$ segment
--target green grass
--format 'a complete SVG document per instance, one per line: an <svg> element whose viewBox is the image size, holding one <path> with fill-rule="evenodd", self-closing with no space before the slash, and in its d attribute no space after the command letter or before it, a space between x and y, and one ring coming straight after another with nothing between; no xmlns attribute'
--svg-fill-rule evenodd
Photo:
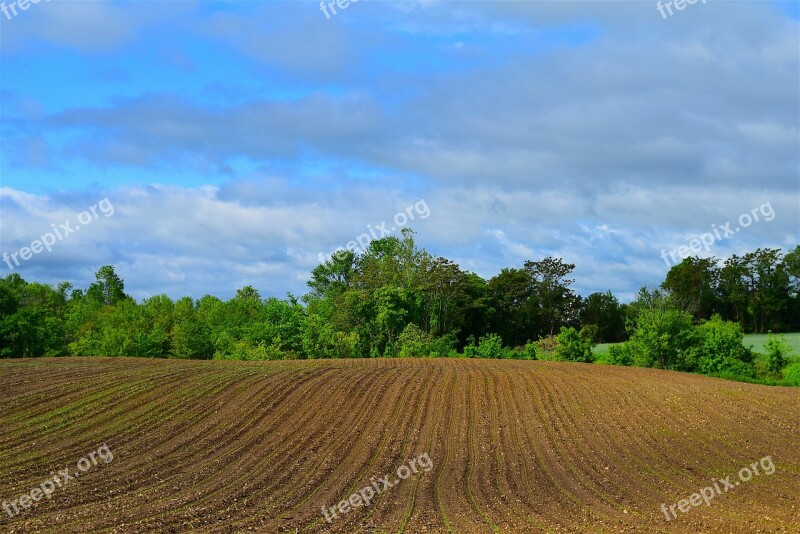
<svg viewBox="0 0 800 534"><path fill-rule="evenodd" d="M746 347L751 347L754 352L762 354L765 354L764 346L768 338L768 334L746 334L743 343ZM791 361L800 361L800 333L789 333L783 335L791 348L791 355L787 358Z"/></svg>
<svg viewBox="0 0 800 534"><path fill-rule="evenodd" d="M748 334L744 336L743 344L747 347L751 347L754 352L764 354L764 346L768 338L768 334ZM800 358L800 333L789 333L783 335L791 347L791 354L794 359ZM608 348L614 343L603 343L595 346L593 352L595 355L600 356L608 354Z"/></svg>
<svg viewBox="0 0 800 534"><path fill-rule="evenodd" d="M603 343L596 345L593 349L593 353L596 355L603 355L607 354L610 346L616 344L614 343Z"/></svg>
<svg viewBox="0 0 800 534"><path fill-rule="evenodd" d="M748 334L744 336L743 344L747 347L751 347L756 354L757 352L756 361L762 360L765 353L764 346L768 338L768 334ZM787 361L787 365L793 363L800 363L800 333L783 334L791 349L791 353L786 357ZM593 350L596 359L596 363L609 364L608 355L609 348L614 343L603 343L595 346Z"/></svg>

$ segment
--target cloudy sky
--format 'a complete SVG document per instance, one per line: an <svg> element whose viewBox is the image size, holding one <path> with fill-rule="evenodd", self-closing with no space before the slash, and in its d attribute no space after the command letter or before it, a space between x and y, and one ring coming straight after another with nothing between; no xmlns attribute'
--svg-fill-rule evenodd
<svg viewBox="0 0 800 534"><path fill-rule="evenodd" d="M2 276L15 272L30 280L88 286L100 265L115 264L130 294L139 299L156 294L229 297L248 283L267 295L304 294L309 274L321 257L371 229L413 227L421 246L487 278L505 267L554 255L576 264L575 287L581 294L610 290L625 300L642 285L659 284L669 268L661 255L727 224L733 233L698 254L722 257L763 247L794 248L800 239L800 2L701 0L662 16L655 1L363 1L322 11L318 2L194 2L190 1L90 2L52 0L0 15L0 251L11 256L49 232L60 236L47 250L0 264Z"/></svg>

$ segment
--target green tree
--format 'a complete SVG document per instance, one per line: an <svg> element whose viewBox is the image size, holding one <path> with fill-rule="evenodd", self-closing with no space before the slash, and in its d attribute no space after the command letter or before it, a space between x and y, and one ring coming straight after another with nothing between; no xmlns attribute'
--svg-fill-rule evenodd
<svg viewBox="0 0 800 534"><path fill-rule="evenodd" d="M398 357L424 357L428 356L427 337L423 331L417 326L412 323L408 323L398 339L399 348L398 353Z"/></svg>
<svg viewBox="0 0 800 534"><path fill-rule="evenodd" d="M531 280L534 309L534 316L539 326L539 334L553 335L562 326L567 326L577 323L580 299L569 287L575 281L566 277L575 269L575 264L565 263L562 259L549 257L541 261L526 261L524 267Z"/></svg>
<svg viewBox="0 0 800 534"><path fill-rule="evenodd" d="M604 293L594 292L581 302L579 314L580 325L593 325L597 326L597 336L593 341L601 343L613 343L622 341L626 336L626 319L625 315L627 306L623 305L609 291Z"/></svg>
<svg viewBox="0 0 800 534"><path fill-rule="evenodd" d="M786 356L791 352L791 348L784 335L775 335L770 333L765 344L765 350L767 354L767 370L772 373L779 373L786 365L787 361Z"/></svg>
<svg viewBox="0 0 800 534"><path fill-rule="evenodd" d="M397 354L396 339L405 326L412 300L412 295L408 290L398 287L384 287L379 289L375 293L375 298L377 305L377 312L376 321L379 326L387 336L387 340L384 355L389 356L394 356Z"/></svg>
<svg viewBox="0 0 800 534"><path fill-rule="evenodd" d="M678 370L691 370L691 364L686 361L688 350L694 342L693 318L691 314L682 310L664 294L657 290L649 291L644 288L639 291L637 299L631 306L635 317L630 325L631 337L628 346L633 356L635 365Z"/></svg>
<svg viewBox="0 0 800 534"><path fill-rule="evenodd" d="M196 303L189 297L185 297L174 303L173 318L173 324L170 342L171 349L170 356L176 358L201 359L211 359L215 353L211 335L211 328L198 311Z"/></svg>
<svg viewBox="0 0 800 534"><path fill-rule="evenodd" d="M703 259L694 257L684 259L684 260L670 269L662 286L670 295L680 308L690 312L699 320L706 320L720 310L718 293L720 273L715 257Z"/></svg>
<svg viewBox="0 0 800 534"><path fill-rule="evenodd" d="M561 327L558 337L558 345L557 354L559 359L563 361L580 362L592 363L594 360L592 349L594 345L593 341L594 331L590 329L579 331L572 327Z"/></svg>
<svg viewBox="0 0 800 534"><path fill-rule="evenodd" d="M711 319L696 327L696 341L694 346L690 349L691 355L688 359L690 368L686 370L698 371L705 374L717 374L727 370L752 376L753 372L749 369L752 361L752 354L743 344L744 335L740 325L734 322L725 321L718 315L713 315Z"/></svg>
<svg viewBox="0 0 800 534"><path fill-rule="evenodd" d="M124 281L117 275L113 266L108 265L100 268L96 274L96 282L90 285L87 294L90 298L108 305L114 305L128 297L124 294Z"/></svg>
<svg viewBox="0 0 800 534"><path fill-rule="evenodd" d="M787 276L788 285L787 292L787 307L784 314L786 329L788 331L796 331L800 330L800 246L796 246L794 249L786 254L783 259L783 268Z"/></svg>
<svg viewBox="0 0 800 534"><path fill-rule="evenodd" d="M769 330L781 330L783 326L781 322L781 311L786 309L789 299L789 276L782 261L782 252L777 249L759 249L754 252L746 254L744 258L748 266L747 275L750 291L750 296L748 308L753 321L753 331L757 333L763 333Z"/></svg>

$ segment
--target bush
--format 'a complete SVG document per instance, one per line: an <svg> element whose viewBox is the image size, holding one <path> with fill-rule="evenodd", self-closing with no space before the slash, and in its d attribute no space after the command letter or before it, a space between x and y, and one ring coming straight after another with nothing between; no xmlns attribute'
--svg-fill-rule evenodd
<svg viewBox="0 0 800 534"><path fill-rule="evenodd" d="M492 333L480 338L477 349L478 357L485 358L493 358L497 359L502 357L504 351L503 346L502 339L499 335Z"/></svg>
<svg viewBox="0 0 800 534"><path fill-rule="evenodd" d="M685 370L698 371L704 374L716 374L726 370L734 371L739 374L744 373L748 376L753 374L751 368L747 373L745 370L752 360L752 354L743 344L743 333L739 324L728 321L723 321L719 315L714 315L710 320L696 327L696 345L690 349L689 356L686 361L688 368Z"/></svg>
<svg viewBox="0 0 800 534"><path fill-rule="evenodd" d="M713 373L714 376L736 381L740 381L751 382L755 381L755 376L754 369L752 365L742 361L729 359L724 364L718 372Z"/></svg>
<svg viewBox="0 0 800 534"><path fill-rule="evenodd" d="M788 366L783 369L783 380L782 385L800 387L800 363L795 363Z"/></svg>
<svg viewBox="0 0 800 534"><path fill-rule="evenodd" d="M463 350L463 356L471 358L478 357L478 352L477 347L474 336L470 335L467 340L467 344L465 346Z"/></svg>
<svg viewBox="0 0 800 534"><path fill-rule="evenodd" d="M498 359L503 358L504 356L508 357L507 353L502 344L502 338L496 334L492 333L485 336L481 337L476 346L474 336L468 337L468 343L464 348L463 352L464 356L469 357L489 358Z"/></svg>
<svg viewBox="0 0 800 534"><path fill-rule="evenodd" d="M566 361L583 362L590 363L594 361L592 352L593 342L586 331L579 332L571 327L562 327L558 336L558 348L557 352L559 359Z"/></svg>
<svg viewBox="0 0 800 534"><path fill-rule="evenodd" d="M521 348L522 359L529 360L537 360L537 345L529 340L528 341L525 346Z"/></svg>
<svg viewBox="0 0 800 534"><path fill-rule="evenodd" d="M660 297L637 312L629 347L633 356L634 364L638 366L682 370L688 370L692 365L686 362L687 351L694 343L693 318L691 314L673 307L667 299Z"/></svg>
<svg viewBox="0 0 800 534"><path fill-rule="evenodd" d="M630 366L634 364L634 360L629 343L622 343L608 346L608 360L613 365Z"/></svg>
<svg viewBox="0 0 800 534"><path fill-rule="evenodd" d="M790 353L791 348L783 335L774 335L770 333L767 341L764 347L767 353L767 370L772 373L779 373L786 365L786 356Z"/></svg>
<svg viewBox="0 0 800 534"><path fill-rule="evenodd" d="M504 359L527 360L537 360L536 351L536 345L528 341L526 345L512 348L504 348L502 358Z"/></svg>
<svg viewBox="0 0 800 534"><path fill-rule="evenodd" d="M397 354L400 357L421 357L428 356L426 337L422 330L413 323L409 323L405 328L398 338L398 343L400 348Z"/></svg>
<svg viewBox="0 0 800 534"><path fill-rule="evenodd" d="M449 334L436 338L431 335L426 336L421 329L412 323L409 323L405 328L398 338L398 348L397 357L445 357L457 355L455 348L455 335Z"/></svg>
<svg viewBox="0 0 800 534"><path fill-rule="evenodd" d="M536 349L543 352L558 353L558 336L552 335L554 336L549 336L539 339L536 343Z"/></svg>
<svg viewBox="0 0 800 534"><path fill-rule="evenodd" d="M447 334L437 338L427 340L427 347L428 355L432 357L446 357L457 356L458 354L455 348L456 340L454 334Z"/></svg>

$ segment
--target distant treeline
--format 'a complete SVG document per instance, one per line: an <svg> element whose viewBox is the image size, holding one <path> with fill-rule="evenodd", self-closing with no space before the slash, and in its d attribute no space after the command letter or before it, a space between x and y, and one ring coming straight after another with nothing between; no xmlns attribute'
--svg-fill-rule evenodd
<svg viewBox="0 0 800 534"><path fill-rule="evenodd" d="M23 280L17 273L0 280L0 358L75 355L240 359L489 355L505 354L514 357L535 357L529 342L555 337L564 328L583 329L582 337L592 343L625 341L635 326L637 303L622 304L609 291L582 298L572 290L574 265L553 257L527 262L520 268L506 268L488 281L445 258L435 257L416 246L413 232L406 230L400 238L388 237L373 241L364 253L343 252L315 268L308 283L311 291L301 298L263 299L254 287L244 287L228 302L209 295L197 300L187 297L174 301L162 294L138 303L125 294L124 284L111 265L102 267L88 290L76 289L66 282L55 287ZM693 317L696 325L717 315L723 320L736 322L746 332L800 330L800 246L786 254L774 249L761 249L725 260L690 258L671 268L661 288L673 304Z"/></svg>

